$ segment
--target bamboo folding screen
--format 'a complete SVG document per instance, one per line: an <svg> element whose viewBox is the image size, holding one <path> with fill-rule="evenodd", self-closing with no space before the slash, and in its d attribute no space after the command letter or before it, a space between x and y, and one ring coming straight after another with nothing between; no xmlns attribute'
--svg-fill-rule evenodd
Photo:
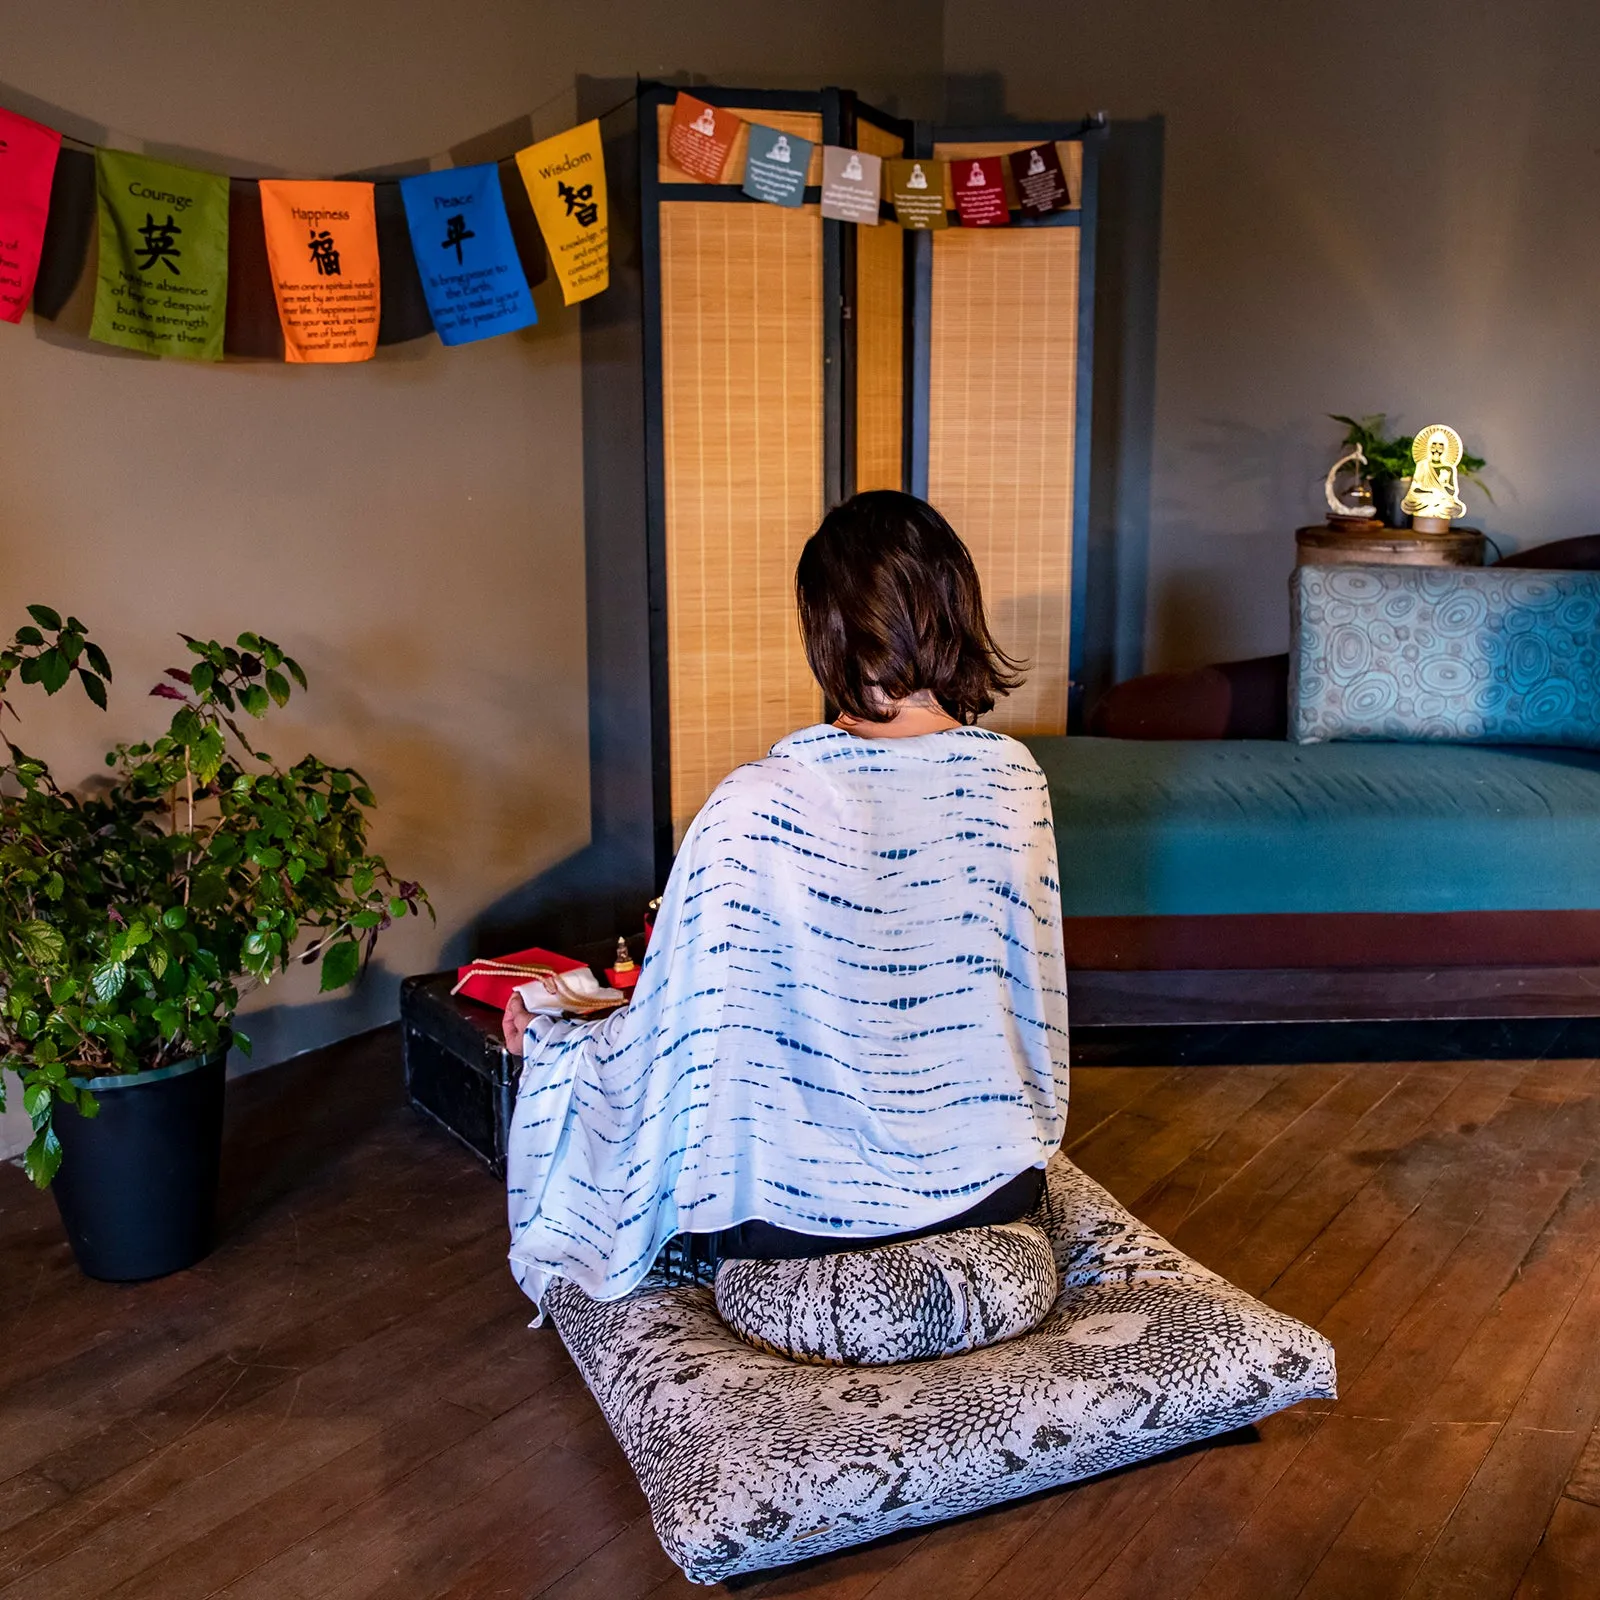
<svg viewBox="0 0 1600 1600"><path fill-rule="evenodd" d="M722 776L825 711L800 649L792 579L799 550L829 505L857 489L905 487L926 494L966 539L980 570L992 626L1003 649L1027 661L1028 681L985 721L1009 732L1065 732L1082 580L1090 205L1050 220L1061 224L907 234L888 220L873 228L823 220L818 206L822 142L845 143L881 156L1004 153L1052 136L946 140L863 108L842 91L796 96L696 89L695 95L815 143L803 206L766 205L742 195L743 130L716 186L694 180L667 160L672 93L646 89L641 104L646 411L650 522L656 853L662 874L695 813ZM1083 142L1059 144L1075 201L1084 194Z"/></svg>
<svg viewBox="0 0 1600 1600"><path fill-rule="evenodd" d="M985 725L1013 734L1064 733L1068 722L1074 563L1080 228L947 229L933 236L927 495L965 539L978 566L991 627L1003 650L1026 665L1025 682L984 718ZM936 143L934 157L951 161L1027 149L1031 141ZM1073 192L1081 193L1081 142L1060 148Z"/></svg>

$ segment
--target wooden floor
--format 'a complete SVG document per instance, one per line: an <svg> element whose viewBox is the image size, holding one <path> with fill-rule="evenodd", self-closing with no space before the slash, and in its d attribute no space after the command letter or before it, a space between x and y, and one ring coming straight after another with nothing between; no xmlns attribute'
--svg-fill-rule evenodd
<svg viewBox="0 0 1600 1600"><path fill-rule="evenodd" d="M0 1167L0 1598L79 1597L574 1597L614 1600L693 1593L655 1544L640 1492L552 1330L534 1331L505 1267L502 1194L467 1155L400 1105L394 1039L384 1034L231 1086L223 1247L195 1271L142 1287L95 1285L76 1275L49 1200ZM1043 1600L1047 1597L1600 1596L1600 1071L1592 1062L1082 1070L1075 1075L1069 1144L1078 1163L1198 1259L1330 1335L1338 1351L1342 1398L1289 1413L1213 1445L948 1525L732 1586L741 1596L802 1595L841 1600Z"/></svg>

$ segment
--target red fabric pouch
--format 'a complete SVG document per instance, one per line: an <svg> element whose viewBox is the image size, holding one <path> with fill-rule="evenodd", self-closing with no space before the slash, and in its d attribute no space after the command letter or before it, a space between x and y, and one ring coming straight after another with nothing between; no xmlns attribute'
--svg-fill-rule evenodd
<svg viewBox="0 0 1600 1600"><path fill-rule="evenodd" d="M539 948L532 948L500 957L477 961L458 968L458 987L454 992L503 1011L515 990L533 979L534 974L496 971L495 967L522 967L543 966L559 973L586 967L586 963Z"/></svg>

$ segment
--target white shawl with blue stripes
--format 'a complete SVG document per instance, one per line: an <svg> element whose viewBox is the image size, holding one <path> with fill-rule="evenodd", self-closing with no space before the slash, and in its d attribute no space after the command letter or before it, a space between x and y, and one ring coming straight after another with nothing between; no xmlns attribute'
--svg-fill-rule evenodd
<svg viewBox="0 0 1600 1600"><path fill-rule="evenodd" d="M876 1236L923 1228L961 1212L1022 1170L1043 1165L1064 1134L1068 1089L1067 1006L1056 851L1046 780L1024 745L978 727L876 742L820 725L796 733L722 781L691 826L674 865L631 1006L597 1023L538 1018L530 1029L507 1157L512 1265L520 1285L537 1304L551 1278L568 1278L597 1299L617 1299L638 1285L664 1243L679 1232L709 1233L755 1218L804 1234Z"/></svg>

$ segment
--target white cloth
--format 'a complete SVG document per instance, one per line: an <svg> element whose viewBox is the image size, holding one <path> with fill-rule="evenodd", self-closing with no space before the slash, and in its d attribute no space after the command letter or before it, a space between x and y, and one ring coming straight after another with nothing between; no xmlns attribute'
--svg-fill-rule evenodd
<svg viewBox="0 0 1600 1600"><path fill-rule="evenodd" d="M536 979L517 987L516 992L529 1012L535 1014L561 1015L571 1002L620 1002L625 998L622 991L601 985L588 968L578 968L560 974L554 989L546 987L544 980Z"/></svg>
<svg viewBox="0 0 1600 1600"><path fill-rule="evenodd" d="M642 1281L663 1244L677 1232L713 1232L754 1218L807 1234L870 1237L927 1227L963 1211L1022 1170L1045 1163L1064 1133L1068 1087L1066 988L1055 842L1046 780L1025 746L977 727L878 742L821 725L800 731L724 779L690 827L672 870L631 1007L601 1021L536 1019L530 1029L507 1157L512 1271L536 1304L552 1278L567 1278L597 1299L619 1299Z"/></svg>

